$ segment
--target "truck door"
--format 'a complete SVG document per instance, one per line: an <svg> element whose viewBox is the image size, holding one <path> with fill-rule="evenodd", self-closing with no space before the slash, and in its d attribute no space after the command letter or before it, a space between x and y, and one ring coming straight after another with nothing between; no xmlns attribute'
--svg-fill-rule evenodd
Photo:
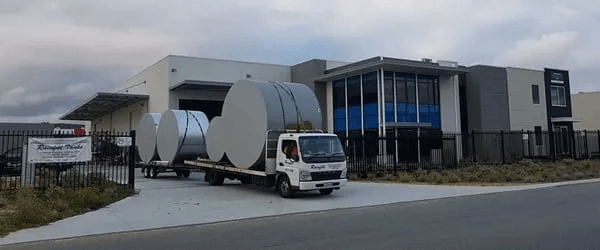
<svg viewBox="0 0 600 250"><path fill-rule="evenodd" d="M298 146L296 140L285 140L285 139L281 141L280 148L278 151L277 163L277 167L279 171L287 173L288 176L293 184L294 180L292 179L297 179L298 174L297 171L299 171L298 166L299 157L298 150Z"/></svg>

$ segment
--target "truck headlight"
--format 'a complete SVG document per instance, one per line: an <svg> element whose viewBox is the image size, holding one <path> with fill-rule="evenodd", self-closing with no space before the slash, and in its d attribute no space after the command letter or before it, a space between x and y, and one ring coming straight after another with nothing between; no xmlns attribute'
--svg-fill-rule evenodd
<svg viewBox="0 0 600 250"><path fill-rule="evenodd" d="M300 170L300 174L299 179L301 181L310 181L312 180L310 171L304 170Z"/></svg>
<svg viewBox="0 0 600 250"><path fill-rule="evenodd" d="M341 177L342 179L347 177L347 170L346 169L342 170L342 171L340 175L340 179Z"/></svg>

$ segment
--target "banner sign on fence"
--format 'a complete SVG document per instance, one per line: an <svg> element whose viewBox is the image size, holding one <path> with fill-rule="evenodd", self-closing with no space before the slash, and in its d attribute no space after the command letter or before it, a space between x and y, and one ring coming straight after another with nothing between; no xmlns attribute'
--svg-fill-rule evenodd
<svg viewBox="0 0 600 250"><path fill-rule="evenodd" d="M90 137L74 137L72 138L28 138L28 163L48 163L71 162L76 162L91 161L91 141Z"/></svg>

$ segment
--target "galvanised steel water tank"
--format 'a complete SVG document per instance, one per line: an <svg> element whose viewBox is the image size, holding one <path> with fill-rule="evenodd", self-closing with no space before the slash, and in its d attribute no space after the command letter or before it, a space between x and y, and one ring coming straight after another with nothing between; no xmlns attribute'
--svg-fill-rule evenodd
<svg viewBox="0 0 600 250"><path fill-rule="evenodd" d="M194 160L198 157L207 157L206 146L206 133L209 125L209 121L204 113L200 111L174 110L168 110L161 115L157 133L157 148L158 154L161 160L173 163L178 163L187 160Z"/></svg>

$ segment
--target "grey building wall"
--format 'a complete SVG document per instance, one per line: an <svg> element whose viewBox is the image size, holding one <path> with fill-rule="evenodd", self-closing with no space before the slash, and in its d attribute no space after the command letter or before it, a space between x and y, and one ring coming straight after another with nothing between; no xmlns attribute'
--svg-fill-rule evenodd
<svg viewBox="0 0 600 250"><path fill-rule="evenodd" d="M469 129L477 131L489 131L510 130L510 122L508 98L507 83L507 72L505 68L480 65L469 67L470 73L466 75L467 108L469 124Z"/></svg>
<svg viewBox="0 0 600 250"><path fill-rule="evenodd" d="M544 71L527 69L511 68L507 68L508 84L510 123L510 130L535 130L535 126L540 126L543 130L547 130L546 101L545 94ZM539 103L534 105L533 100L532 85L537 85L539 89Z"/></svg>
<svg viewBox="0 0 600 250"><path fill-rule="evenodd" d="M291 67L291 81L297 83L301 83L306 85L312 89L316 96L318 101L321 108L322 122L322 128L320 129L326 130L329 122L327 118L327 91L325 83L315 83L314 80L317 77L323 75L326 69L327 64L325 60L314 59L309 61L298 64Z"/></svg>

